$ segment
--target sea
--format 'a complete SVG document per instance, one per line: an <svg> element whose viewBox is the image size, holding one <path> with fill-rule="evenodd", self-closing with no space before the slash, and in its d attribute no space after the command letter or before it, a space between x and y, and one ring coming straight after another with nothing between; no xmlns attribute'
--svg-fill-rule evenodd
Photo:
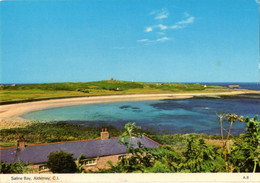
<svg viewBox="0 0 260 183"><path fill-rule="evenodd" d="M135 122L137 126L141 126L142 128L152 132L161 134L164 133L174 134L179 133L184 134L191 133L220 134L220 125L217 113L234 113L240 116L252 118L256 115L260 115L260 96L253 95L252 96L233 98L210 98L170 100L138 101L105 103L82 105L54 108L31 112L21 116L26 119L43 122L65 122L71 124L76 124L86 126L92 126L96 127L107 126L114 126L122 129L126 123ZM238 84L242 90L243 89L260 90L259 83L200 83L202 84L227 86L231 84ZM237 135L244 132L245 128L245 122L236 122L232 128L232 134ZM230 123L224 120L225 134L228 131Z"/></svg>

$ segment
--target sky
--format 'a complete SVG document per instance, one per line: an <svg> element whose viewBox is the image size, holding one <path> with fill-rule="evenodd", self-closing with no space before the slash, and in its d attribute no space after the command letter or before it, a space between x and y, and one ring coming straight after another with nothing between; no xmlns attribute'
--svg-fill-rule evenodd
<svg viewBox="0 0 260 183"><path fill-rule="evenodd" d="M34 0L0 1L0 38L1 43L0 70L0 83L39 83L62 82L81 82L107 80L112 77L117 80L152 82L259 82L259 5L258 0L117 0L56 0L52 1L44 0L38 1Z"/></svg>

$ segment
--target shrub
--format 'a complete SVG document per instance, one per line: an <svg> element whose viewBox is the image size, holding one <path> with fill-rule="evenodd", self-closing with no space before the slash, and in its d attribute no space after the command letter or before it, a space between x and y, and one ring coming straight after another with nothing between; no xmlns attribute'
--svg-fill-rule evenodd
<svg viewBox="0 0 260 183"><path fill-rule="evenodd" d="M48 157L47 165L53 173L75 173L77 169L76 168L76 164L73 159L73 154L67 153L63 151L57 151L50 153L50 155Z"/></svg>

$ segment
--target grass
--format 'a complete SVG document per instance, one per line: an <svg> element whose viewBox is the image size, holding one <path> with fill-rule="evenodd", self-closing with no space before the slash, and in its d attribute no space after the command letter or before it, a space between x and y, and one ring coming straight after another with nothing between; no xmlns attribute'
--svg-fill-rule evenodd
<svg viewBox="0 0 260 183"><path fill-rule="evenodd" d="M187 139L192 136L195 136L196 140L197 139L201 138L205 140L207 144L217 146L219 147L222 146L221 136L217 135L201 134L163 134L159 135L155 134L150 134L149 137L150 137L161 144L173 147L176 151L184 151L187 144ZM230 141L232 141L240 137L236 136L230 136Z"/></svg>
<svg viewBox="0 0 260 183"><path fill-rule="evenodd" d="M39 100L52 99L61 98L78 97L91 96L112 95L135 94L144 94L167 93L173 93L202 92L209 92L230 91L230 89L224 87L216 86L208 86L206 89L203 85L197 84L168 83L151 83L137 82L119 81L114 80L110 81L105 81L74 83L56 83L34 84L26 84L13 86L1 85L0 89L1 93L0 102L1 104L5 104L23 102Z"/></svg>

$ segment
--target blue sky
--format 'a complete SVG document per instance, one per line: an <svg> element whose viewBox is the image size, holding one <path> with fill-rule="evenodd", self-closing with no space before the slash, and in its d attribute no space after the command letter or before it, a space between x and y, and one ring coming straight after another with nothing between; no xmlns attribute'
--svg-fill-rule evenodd
<svg viewBox="0 0 260 183"><path fill-rule="evenodd" d="M116 0L54 1L32 1L0 1L1 25L1 65L0 83L7 83L79 82L105 80L112 77L118 80L154 82L259 82L259 5L256 0Z"/></svg>

